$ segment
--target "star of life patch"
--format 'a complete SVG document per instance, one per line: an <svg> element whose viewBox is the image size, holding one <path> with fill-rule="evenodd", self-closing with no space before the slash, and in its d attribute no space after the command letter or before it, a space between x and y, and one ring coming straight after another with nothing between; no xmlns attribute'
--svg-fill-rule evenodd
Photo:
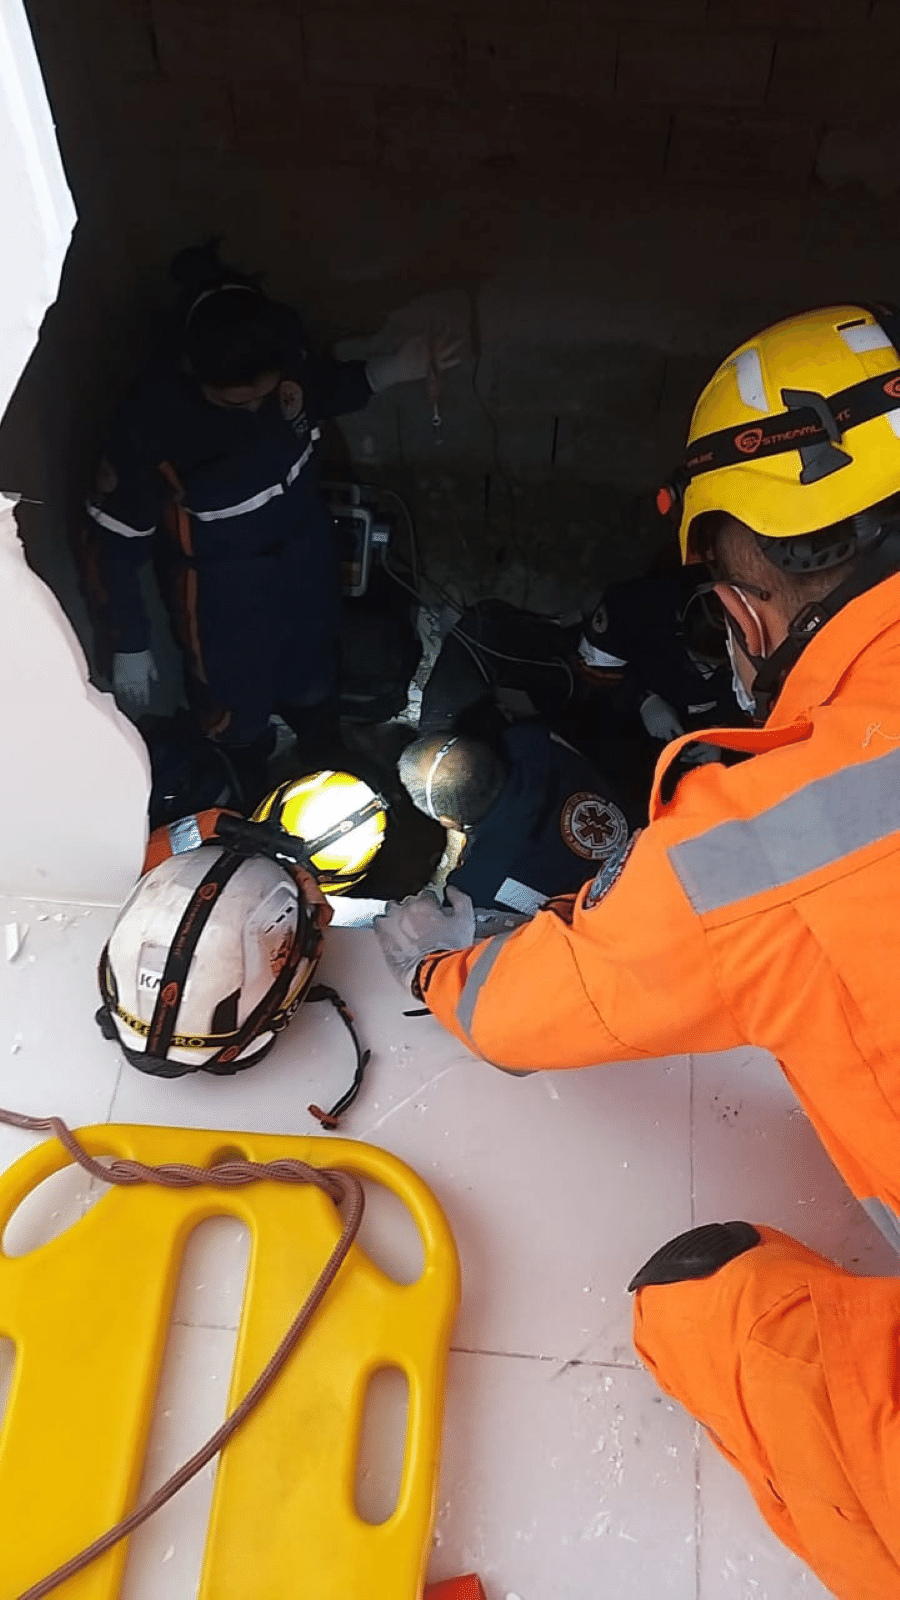
<svg viewBox="0 0 900 1600"><path fill-rule="evenodd" d="M303 388L296 382L288 379L281 382L278 392L280 406L283 416L288 423L301 425L305 420L305 398Z"/></svg>
<svg viewBox="0 0 900 1600"><path fill-rule="evenodd" d="M573 853L586 860L604 862L619 851L627 842L629 829L625 817L613 802L598 794L589 792L579 792L570 796L564 803L560 819L560 828L564 842Z"/></svg>

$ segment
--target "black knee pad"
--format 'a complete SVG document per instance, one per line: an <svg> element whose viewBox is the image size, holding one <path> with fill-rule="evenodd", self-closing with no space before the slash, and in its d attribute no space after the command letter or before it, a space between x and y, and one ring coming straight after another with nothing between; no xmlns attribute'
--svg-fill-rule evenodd
<svg viewBox="0 0 900 1600"><path fill-rule="evenodd" d="M653 1285L663 1285L708 1278L733 1259L751 1249L760 1242L760 1234L751 1224L741 1221L702 1225L681 1234L663 1245L645 1264L632 1279L628 1286L629 1292Z"/></svg>

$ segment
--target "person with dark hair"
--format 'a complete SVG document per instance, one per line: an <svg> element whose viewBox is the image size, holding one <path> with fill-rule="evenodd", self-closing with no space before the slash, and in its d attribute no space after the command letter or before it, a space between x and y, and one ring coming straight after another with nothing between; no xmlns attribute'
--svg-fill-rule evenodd
<svg viewBox="0 0 900 1600"><path fill-rule="evenodd" d="M609 735L641 728L657 746L690 731L742 722L734 700L722 610L712 593L710 574L699 568L682 570L679 574L639 577L610 585L586 620L578 646L576 670L583 690L580 697L583 721L601 723Z"/></svg>
<svg viewBox="0 0 900 1600"><path fill-rule="evenodd" d="M463 854L447 879L448 885L468 895L478 909L499 909L531 914L555 895L574 893L628 839L631 829L628 812L614 786L600 778L585 758L538 722L513 723L492 740L462 735L424 737L407 746L399 761L399 776L415 807L448 829L465 835Z"/></svg>
<svg viewBox="0 0 900 1600"><path fill-rule="evenodd" d="M763 330L723 363L697 402L684 463L660 495L660 509L677 513L682 560L709 562L726 621L736 691L755 725L690 735L668 746L657 768L649 824L578 896L554 902L514 932L472 944L472 916L424 896L388 910L375 926L392 970L460 1040L495 1065L521 1072L756 1045L772 1052L858 1202L900 1253L900 1010L896 1000L900 921L900 312L856 303L810 311ZM841 1600L874 1600L900 1593L900 1277L857 1278L769 1227L736 1220L699 1226L661 1246L634 1276L636 1347L661 1384L704 1423L714 1443L743 1472L766 1521ZM714 758L697 768L690 747L700 741Z"/></svg>
<svg viewBox="0 0 900 1600"><path fill-rule="evenodd" d="M613 749L616 777L646 820L654 767L663 743L701 728L747 724L733 693L723 614L707 570L699 567L674 573L657 572L610 584L579 626L528 613L497 601L477 602L464 612L445 639L423 690L419 728L425 733L475 728L507 690L526 696L536 714L602 770L608 767Z"/></svg>
<svg viewBox="0 0 900 1600"><path fill-rule="evenodd" d="M223 745L251 803L265 790L270 716L277 709L312 756L316 743L337 733L340 578L338 550L319 482L319 440L322 421L363 407L374 393L454 364L454 349L446 339L411 338L396 351L361 361L342 362L313 355L296 312L266 296L256 280L221 262L215 244L181 252L171 268L180 288L177 347L144 372L118 412L87 508L84 568L103 661L120 703L135 716L147 710L156 671L139 571L152 555L183 660L188 704L202 733Z"/></svg>

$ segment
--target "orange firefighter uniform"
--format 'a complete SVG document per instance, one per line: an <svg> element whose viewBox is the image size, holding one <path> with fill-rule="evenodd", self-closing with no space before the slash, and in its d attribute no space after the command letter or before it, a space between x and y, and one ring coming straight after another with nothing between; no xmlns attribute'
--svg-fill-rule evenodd
<svg viewBox="0 0 900 1600"><path fill-rule="evenodd" d="M900 916L900 310L856 304L818 308L765 329L729 356L709 381L694 410L685 458L656 500L661 512L677 513L683 561L711 560L715 581L742 603L726 617L732 660L755 672L749 693L765 726L692 735L668 747L656 772L648 827L575 897L553 902L524 927L465 949L418 956L415 984L441 1022L488 1060L515 1072L755 1045L773 1052L835 1163L867 1211L900 1252L900 1006L896 1001ZM768 1230L750 1249L710 1261L703 1238L670 1240L636 1277L636 1345L663 1384L703 1420L747 1478L769 1523L846 1600L900 1597L900 1283L852 1279ZM722 564L722 534L736 527L755 541L761 587ZM690 760L697 743L715 747L714 765ZM769 602L781 597L761 622L748 595ZM833 571L833 584L795 581Z"/></svg>
<svg viewBox="0 0 900 1600"><path fill-rule="evenodd" d="M744 1473L761 1513L778 1537L801 1557L840 1600L896 1600L900 1590L900 1280L854 1278L771 1228L758 1228L762 1242L703 1280L641 1288L635 1302L636 1349L662 1386L701 1420L721 1452Z"/></svg>
<svg viewBox="0 0 900 1600"><path fill-rule="evenodd" d="M462 950L425 957L417 984L432 1013L477 1053L498 1066L518 1070L557 1069L754 1044L773 1052L829 1152L857 1197L900 1250L900 1010L896 997L900 939L900 580L897 574L851 602L812 640L787 680L766 727L703 733L723 760L680 771L687 738L668 746L656 773L649 826L632 841L626 860L608 862L578 896L554 901L524 926Z"/></svg>
<svg viewBox="0 0 900 1600"><path fill-rule="evenodd" d="M681 759L690 738L668 747L656 773L649 826L577 896L554 902L523 927L464 950L425 957L417 984L431 1011L466 1044L495 1065L524 1071L755 1045L773 1052L839 1170L867 1211L900 1251L900 1008L896 999L900 927L900 576L892 576L850 603L810 643L789 675L765 728L704 734L722 759L695 769ZM636 1300L636 1346L664 1386L704 1422L745 1475L770 1526L845 1600L900 1599L900 1282L852 1279L787 1240L752 1249L707 1280L641 1289Z"/></svg>

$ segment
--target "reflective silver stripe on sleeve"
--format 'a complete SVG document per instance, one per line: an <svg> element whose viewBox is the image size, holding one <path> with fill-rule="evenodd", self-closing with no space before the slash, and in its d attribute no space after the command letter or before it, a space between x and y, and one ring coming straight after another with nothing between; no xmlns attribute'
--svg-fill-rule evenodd
<svg viewBox="0 0 900 1600"><path fill-rule="evenodd" d="M126 538L148 538L155 532L155 525L145 529L138 529L126 524L102 511L92 501L86 501L86 508L90 516L101 526Z"/></svg>
<svg viewBox="0 0 900 1600"><path fill-rule="evenodd" d="M168 832L169 843L173 855L192 850L203 844L203 840L196 816L190 815L168 826Z"/></svg>
<svg viewBox="0 0 900 1600"><path fill-rule="evenodd" d="M874 1198L861 1200L862 1208L879 1229L896 1253L900 1256L900 1217L886 1203Z"/></svg>
<svg viewBox="0 0 900 1600"><path fill-rule="evenodd" d="M511 934L497 934L485 942L488 947L470 972L460 996L456 1011L456 1019L473 1048L476 1049L471 1037L471 1029L475 1011L481 991L505 945Z"/></svg>
<svg viewBox="0 0 900 1600"><path fill-rule="evenodd" d="M310 460L313 454L313 446L311 443L303 454L288 472L286 480L288 486L292 485L300 473ZM312 437L314 441L320 437L320 431L317 429L312 429Z"/></svg>
<svg viewBox="0 0 900 1600"><path fill-rule="evenodd" d="M190 511L190 515L203 522L222 520L251 513L272 500L284 494L285 484L290 488L313 455L312 442L288 471L284 484L280 483L274 484L245 500L220 509L204 511ZM312 429L313 440L320 438L320 430Z"/></svg>
<svg viewBox="0 0 900 1600"><path fill-rule="evenodd" d="M669 861L694 910L701 916L774 889L782 888L822 868L827 867L880 840L900 832L900 751L893 751L874 760L850 766L811 783L753 818L726 822L668 849Z"/></svg>
<svg viewBox="0 0 900 1600"><path fill-rule="evenodd" d="M606 652L591 644L589 640L582 636L578 648L578 656L585 664L593 667L614 669L627 666L627 661L612 654Z"/></svg>
<svg viewBox="0 0 900 1600"><path fill-rule="evenodd" d="M253 512L272 500L284 494L283 484L278 483L241 502L220 509L204 511L189 510L189 514L202 522L208 522L236 517Z"/></svg>

